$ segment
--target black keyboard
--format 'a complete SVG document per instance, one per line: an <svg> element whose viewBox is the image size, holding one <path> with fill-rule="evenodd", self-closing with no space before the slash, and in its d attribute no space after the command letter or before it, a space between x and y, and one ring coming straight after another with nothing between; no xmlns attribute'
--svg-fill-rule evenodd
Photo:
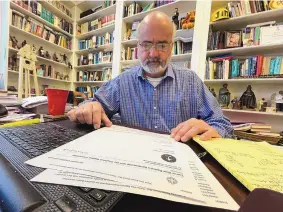
<svg viewBox="0 0 283 212"><path fill-rule="evenodd" d="M14 128L6 128L0 129L0 135L4 137L8 141L23 153L30 158L38 156L62 145L84 135L85 133L72 130L63 127L56 124L50 123L45 124L40 124L29 126L25 126ZM121 192L117 192L97 189L68 186L71 190L89 204L96 208L100 208L99 211L105 211L100 209L106 205L110 206L109 205L113 204L113 199L117 199L117 196L121 195ZM72 204L78 204L69 200L67 201L63 199L69 197L64 197L55 201L55 205L62 210L61 205L70 202L70 206L72 209Z"/></svg>

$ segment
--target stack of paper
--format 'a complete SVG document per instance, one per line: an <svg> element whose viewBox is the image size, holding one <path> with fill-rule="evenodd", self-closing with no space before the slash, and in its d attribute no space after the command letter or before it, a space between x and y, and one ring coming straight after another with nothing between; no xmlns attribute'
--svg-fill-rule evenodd
<svg viewBox="0 0 283 212"><path fill-rule="evenodd" d="M233 210L238 210L239 206L235 202L199 159L193 151L185 144L175 141L168 135L164 135L132 129L115 125L108 128L102 128L77 139L54 150L26 162L27 164L48 169L32 179L32 181L39 182L60 184L84 187L89 187L108 190L121 191L155 197L173 201Z"/></svg>
<svg viewBox="0 0 283 212"><path fill-rule="evenodd" d="M214 139L210 142L201 141L197 138L194 139L201 145L224 167L236 178L251 191L256 188L265 188L281 192L283 192L283 151L265 142L253 142L245 140L221 139Z"/></svg>

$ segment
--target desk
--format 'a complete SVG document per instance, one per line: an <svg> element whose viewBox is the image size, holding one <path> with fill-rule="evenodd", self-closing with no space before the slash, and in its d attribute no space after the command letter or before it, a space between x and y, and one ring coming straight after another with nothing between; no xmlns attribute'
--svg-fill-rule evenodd
<svg viewBox="0 0 283 212"><path fill-rule="evenodd" d="M154 212L158 211L167 212L177 211L180 212L184 211L189 212L191 211L196 212L223 212L229 210L215 209L209 208L191 205L173 202L155 198L138 195L130 194L125 194L125 195L116 206L111 210L114 212ZM222 185L238 204L241 205L249 194L249 191L240 183L214 159L214 158L207 154L203 160L204 163ZM63 121L58 121L57 124L76 130L81 130L87 132L91 132L94 128L91 126L83 125L79 125L69 121L68 119ZM188 145L197 153L204 152L204 149L200 145L195 142L191 141Z"/></svg>

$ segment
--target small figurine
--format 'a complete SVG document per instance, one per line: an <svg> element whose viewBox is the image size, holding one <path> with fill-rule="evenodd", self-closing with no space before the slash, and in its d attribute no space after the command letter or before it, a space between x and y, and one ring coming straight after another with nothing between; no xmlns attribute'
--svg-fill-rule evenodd
<svg viewBox="0 0 283 212"><path fill-rule="evenodd" d="M193 11L189 11L191 12L187 13L186 17L181 19L180 28L185 29L189 29L193 28L195 23L194 24L195 20L195 10Z"/></svg>
<svg viewBox="0 0 283 212"><path fill-rule="evenodd" d="M175 24L176 28L177 31L179 28L179 18L178 20L179 16L178 8L175 8L175 12L174 16L172 16L173 23Z"/></svg>
<svg viewBox="0 0 283 212"><path fill-rule="evenodd" d="M48 51L46 51L45 56L45 58L50 59L51 59L51 57Z"/></svg>
<svg viewBox="0 0 283 212"><path fill-rule="evenodd" d="M59 60L55 52L54 51L53 57L53 61L59 62Z"/></svg>
<svg viewBox="0 0 283 212"><path fill-rule="evenodd" d="M211 88L210 92L212 93L215 98L216 96L216 91L215 93L214 88Z"/></svg>
<svg viewBox="0 0 283 212"><path fill-rule="evenodd" d="M69 81L69 76L68 75L64 75L64 79L65 81Z"/></svg>
<svg viewBox="0 0 283 212"><path fill-rule="evenodd" d="M240 99L241 103L241 107L243 107L245 109L249 109L254 110L256 107L256 98L254 92L253 93L251 85L248 85L247 89L242 95Z"/></svg>
<svg viewBox="0 0 283 212"><path fill-rule="evenodd" d="M32 50L34 53L36 50L36 48L33 43Z"/></svg>
<svg viewBox="0 0 283 212"><path fill-rule="evenodd" d="M239 101L238 97L234 97L234 100L233 98L231 102L232 104L232 109L242 109L240 105L240 99Z"/></svg>
<svg viewBox="0 0 283 212"><path fill-rule="evenodd" d="M42 46L41 46L38 51L38 53L40 57L44 57L44 51Z"/></svg>
<svg viewBox="0 0 283 212"><path fill-rule="evenodd" d="M22 46L20 47L24 47L27 43L25 39L22 43Z"/></svg>
<svg viewBox="0 0 283 212"><path fill-rule="evenodd" d="M19 49L18 46L18 41L15 36L10 36L10 37L12 44L12 48Z"/></svg>
<svg viewBox="0 0 283 212"><path fill-rule="evenodd" d="M68 64L68 68L72 69L72 65L69 61Z"/></svg>
<svg viewBox="0 0 283 212"><path fill-rule="evenodd" d="M62 62L66 64L67 66L67 61L68 59L66 55L67 54L62 55L60 54L62 58Z"/></svg>
<svg viewBox="0 0 283 212"><path fill-rule="evenodd" d="M267 105L267 101L265 101L265 98L262 98L259 103L259 111L264 112L266 112Z"/></svg>
<svg viewBox="0 0 283 212"><path fill-rule="evenodd" d="M276 111L279 112L283 112L283 90L281 90L280 89L279 94L277 94L275 98L276 106Z"/></svg>
<svg viewBox="0 0 283 212"><path fill-rule="evenodd" d="M221 107L224 108L228 108L230 101L230 94L231 94L228 89L227 90L228 85L226 82L221 89L220 87L219 94L219 102Z"/></svg>

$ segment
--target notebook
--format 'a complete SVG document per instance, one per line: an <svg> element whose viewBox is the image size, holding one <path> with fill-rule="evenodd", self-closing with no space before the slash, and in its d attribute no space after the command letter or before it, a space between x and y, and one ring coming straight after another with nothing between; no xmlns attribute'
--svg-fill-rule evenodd
<svg viewBox="0 0 283 212"><path fill-rule="evenodd" d="M198 143L205 149L226 169L238 180L248 189L251 191L257 188L265 188L280 192L283 192L283 151L265 142L254 142L246 140L240 140L217 138L213 139L209 141L201 141L198 136L193 139Z"/></svg>

